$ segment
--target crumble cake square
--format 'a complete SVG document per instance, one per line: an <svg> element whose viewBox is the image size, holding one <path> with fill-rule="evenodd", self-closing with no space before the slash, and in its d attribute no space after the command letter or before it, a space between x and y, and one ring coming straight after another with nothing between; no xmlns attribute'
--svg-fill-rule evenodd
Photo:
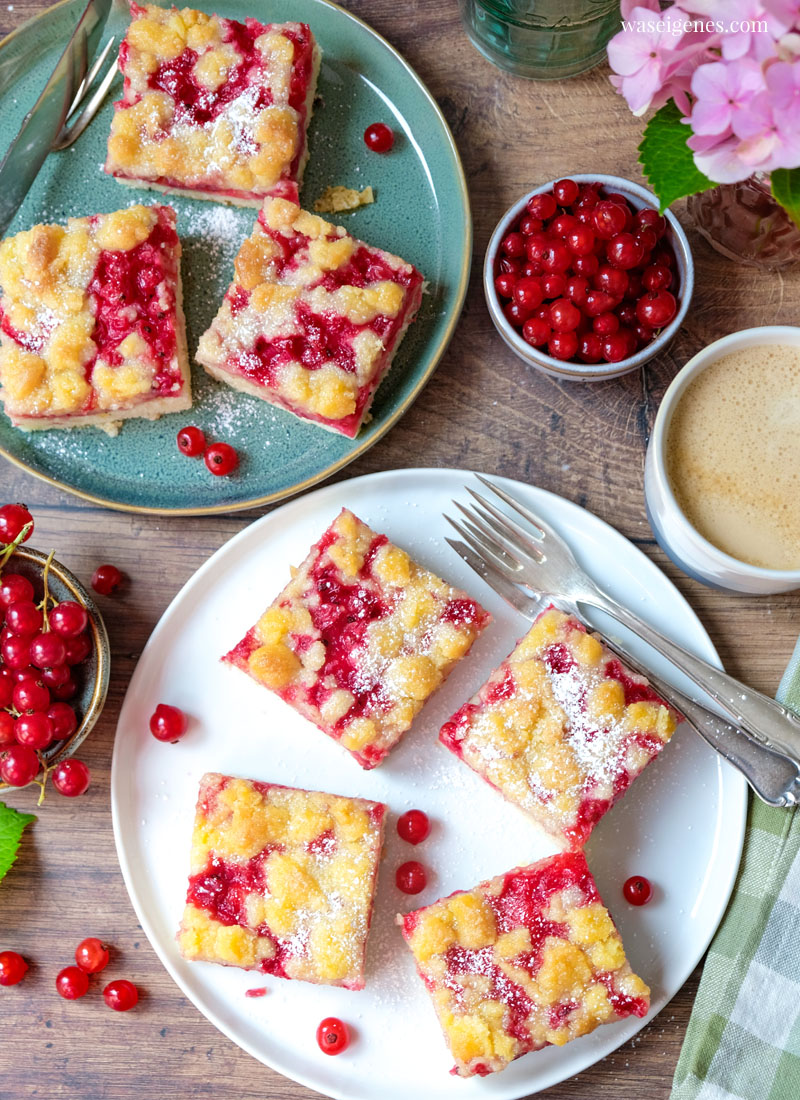
<svg viewBox="0 0 800 1100"><path fill-rule="evenodd" d="M309 791L207 772L201 779L192 843L190 874L186 905L177 940L184 958L258 970L271 975L358 990L364 987L364 963L382 842L385 804L365 800Z"/></svg>
<svg viewBox="0 0 800 1100"><path fill-rule="evenodd" d="M426 907L397 918L433 1004L456 1064L452 1072L464 1077L498 1072L519 1056L550 1044L561 1045L602 1025L632 1015L644 1018L649 1008L649 989L629 966L618 931L603 904L583 853L561 853L486 881L469 891L457 892Z"/></svg>
<svg viewBox="0 0 800 1100"><path fill-rule="evenodd" d="M345 508L312 549L291 580L245 637L223 659L274 692L348 750L365 770L378 765L407 730L429 696L440 685L491 619L475 601L414 562L407 553L367 526Z"/></svg>
<svg viewBox="0 0 800 1100"><path fill-rule="evenodd" d="M0 243L0 398L13 425L26 430L95 425L115 435L121 420L132 417L151 418L191 407L190 370L187 355L180 274L181 245L175 228L176 216L171 206L136 206L118 212L69 219L66 225L37 225Z"/></svg>
<svg viewBox="0 0 800 1100"><path fill-rule="evenodd" d="M282 199L266 200L251 237L243 245L235 262L235 277L210 328L201 338L197 358L209 374L232 387L272 403L325 428L354 439L367 416L373 397L421 303L424 278L410 263L353 238L347 231Z"/></svg>
<svg viewBox="0 0 800 1100"><path fill-rule="evenodd" d="M119 66L124 78L123 98L115 104L105 170L123 183L240 205L258 206L267 194L278 194L296 200L308 154L307 137L321 55L310 28L304 23L263 24L250 17L243 23L187 8L179 9L131 3L131 23L120 49Z"/></svg>
<svg viewBox="0 0 800 1100"><path fill-rule="evenodd" d="M596 824L670 739L677 725L677 715L653 690L646 679L630 670L575 618L551 607L539 616L528 633L475 696L440 729L440 741L506 797L536 819L550 834L576 848L582 847Z"/></svg>

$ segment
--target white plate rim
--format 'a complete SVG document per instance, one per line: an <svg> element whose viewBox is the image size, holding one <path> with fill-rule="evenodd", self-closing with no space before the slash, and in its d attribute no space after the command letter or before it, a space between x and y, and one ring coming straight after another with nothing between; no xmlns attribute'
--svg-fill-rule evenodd
<svg viewBox="0 0 800 1100"><path fill-rule="evenodd" d="M248 525L217 549L183 585L162 614L143 650L127 688L119 714L117 730L122 726L127 702L149 651L154 648L183 600L214 568L219 560L275 522L291 520L291 511L306 509L311 498L321 506L347 489L349 504L357 510L358 487L406 477L432 478L454 476L466 482L473 478L476 471L449 467L410 467L376 472L334 483L288 501ZM208 1021L239 1047L262 1064L313 1091L320 1093L319 1085L312 1076L281 1068L278 1060L269 1060L212 1011L201 1005L196 997L182 983L170 957L163 948L138 894L133 871L127 857L120 815L121 783L118 743L115 735L110 782L113 833L118 860L131 903L150 944L179 989ZM737 856L730 863L724 888L718 892L717 915L705 937L695 943L690 959L669 985L675 985L657 1011L661 1012L682 987L705 953L723 918L736 881L743 849L748 803L748 789L743 776L733 774L729 777L732 784L731 798L739 801L730 808L732 820L725 825L735 842L731 846ZM492 1100L521 1100L558 1084L594 1065L627 1042L656 1016L649 1014L623 1036L618 1045L580 1069L559 1075L558 1071L519 1090L492 1092ZM512 493L516 487L531 490L590 517L590 522L611 533L612 537L626 539L649 569L662 572L639 548L604 520L566 498L527 483L495 474L484 474ZM691 617L706 650L706 659L722 668L722 664L709 636L690 604L671 581L662 574L685 612ZM352 1100L352 1095L326 1084L331 1100Z"/></svg>

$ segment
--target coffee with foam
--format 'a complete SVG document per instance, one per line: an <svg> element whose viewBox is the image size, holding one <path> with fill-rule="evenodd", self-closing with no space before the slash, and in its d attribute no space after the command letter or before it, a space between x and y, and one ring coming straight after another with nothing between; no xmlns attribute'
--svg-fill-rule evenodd
<svg viewBox="0 0 800 1100"><path fill-rule="evenodd" d="M800 570L800 346L764 345L733 352L709 365L692 379L674 409L666 440L666 470L679 507L698 532L719 549L744 563L775 570Z"/></svg>

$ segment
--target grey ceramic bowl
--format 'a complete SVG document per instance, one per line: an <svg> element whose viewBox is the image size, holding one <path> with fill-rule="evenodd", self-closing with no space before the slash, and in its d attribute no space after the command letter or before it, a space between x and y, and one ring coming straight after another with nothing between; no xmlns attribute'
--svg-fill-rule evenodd
<svg viewBox="0 0 800 1100"><path fill-rule="evenodd" d="M87 631L92 647L88 658L79 666L80 684L78 695L69 701L78 715L78 727L70 738L55 743L41 754L49 769L73 754L89 733L101 714L108 690L110 667L110 646L105 626L96 604L78 579L57 561L52 560L49 567L48 580L49 591L56 601L73 600L85 608L90 616ZM39 600L43 589L43 574L47 556L39 551L22 545L13 553L4 570L24 575L33 583ZM23 789L9 787L0 781L0 791Z"/></svg>
<svg viewBox="0 0 800 1100"><path fill-rule="evenodd" d="M511 350L526 363L554 377L565 379L590 381L616 378L640 367L659 354L668 346L683 322L690 304L694 287L694 264L688 240L676 217L668 210L665 215L668 223L667 238L675 253L678 273L678 285L672 288L678 299L678 311L673 319L652 342L634 355L615 363L602 362L594 364L558 360L529 345L505 317L502 303L494 285L496 264L501 242L522 213L528 200L534 195L551 190L556 180L552 180L528 192L508 209L496 226L487 249L484 265L484 291L491 318L500 335ZM573 174L568 177L581 184L601 183L606 191L624 194L635 209L650 208L658 210L658 199L642 186L619 177L597 174Z"/></svg>

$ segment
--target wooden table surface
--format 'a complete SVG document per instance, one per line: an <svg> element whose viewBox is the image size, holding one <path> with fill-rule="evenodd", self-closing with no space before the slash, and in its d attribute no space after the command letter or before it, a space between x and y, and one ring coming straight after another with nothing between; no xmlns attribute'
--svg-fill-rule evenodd
<svg viewBox="0 0 800 1100"><path fill-rule="evenodd" d="M475 250L469 298L454 338L429 386L394 430L339 476L343 478L409 465L469 467L517 478L565 496L612 523L664 569L690 601L711 635L728 670L756 687L773 694L800 629L800 594L757 598L722 595L687 579L670 564L653 541L643 508L642 471L646 444L660 399L676 371L705 343L750 325L797 322L800 295L798 275L769 275L725 261L689 230L697 266L697 289L686 325L667 353L640 372L602 384L558 383L526 367L507 350L490 323L481 288L482 255L495 222L510 203L535 184L574 172L600 172L640 179L635 155L641 126L611 89L605 67L567 82L531 83L503 74L477 53L462 32L455 1L350 0L348 6L398 47L432 90L450 122L464 162L474 212ZM81 753L93 771L93 786L75 802L52 793L24 838L18 862L0 887L0 948L15 948L33 962L24 984L0 991L0 1100L71 1097L87 1100L161 1100L165 1095L253 1100L298 1100L316 1095L262 1066L217 1032L182 995L161 965L138 925L117 865L109 805L109 766L118 710L138 656L169 600L209 555L254 518L256 514L170 519L104 511L45 484L0 460L1 501L24 500L36 515L36 546L56 549L59 559L86 581L100 562L114 562L131 578L118 598L100 599L114 650L108 707ZM699 969L666 1008L632 1041L591 1069L545 1093L551 1100L593 1100L597 1097L666 1099L699 979ZM67 1003L56 995L52 981L82 937L97 934L115 946L109 976L131 977L145 993L136 1012L113 1017L94 997ZM0 4L0 32L6 33L47 5L41 0ZM35 800L27 790L6 797L11 804L29 810Z"/></svg>

